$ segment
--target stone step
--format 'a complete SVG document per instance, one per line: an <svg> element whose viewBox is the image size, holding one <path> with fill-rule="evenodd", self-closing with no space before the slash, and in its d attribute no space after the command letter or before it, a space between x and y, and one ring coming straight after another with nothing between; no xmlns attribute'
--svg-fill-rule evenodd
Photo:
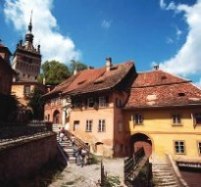
<svg viewBox="0 0 201 187"><path fill-rule="evenodd" d="M177 185L177 183L175 182L171 182L169 183L159 183L161 184L155 186L159 187L158 186L164 187L168 186L168 187L173 185Z"/></svg>
<svg viewBox="0 0 201 187"><path fill-rule="evenodd" d="M158 176L163 176L164 177L169 176L173 176L175 175L171 172L168 172L170 173L159 171L161 172L153 172L152 171L153 175Z"/></svg>
<svg viewBox="0 0 201 187"><path fill-rule="evenodd" d="M168 185L168 187L179 187L181 186L176 184L174 185ZM159 185L154 185L157 187L165 187L162 185L163 186Z"/></svg>
<svg viewBox="0 0 201 187"><path fill-rule="evenodd" d="M171 164L170 166L168 162L167 164L153 164L152 166L152 170L154 185L156 187L180 187L180 185L178 183L177 179L173 170L172 169Z"/></svg>
<svg viewBox="0 0 201 187"><path fill-rule="evenodd" d="M73 153L74 151L74 150L67 148L63 148L64 151L69 153Z"/></svg>
<svg viewBox="0 0 201 187"><path fill-rule="evenodd" d="M175 181L177 179L174 177L168 177L160 176L156 176L155 175L154 180L165 181Z"/></svg>
<svg viewBox="0 0 201 187"><path fill-rule="evenodd" d="M72 144L67 143L63 142L59 142L59 144L63 146L67 146L72 147Z"/></svg>

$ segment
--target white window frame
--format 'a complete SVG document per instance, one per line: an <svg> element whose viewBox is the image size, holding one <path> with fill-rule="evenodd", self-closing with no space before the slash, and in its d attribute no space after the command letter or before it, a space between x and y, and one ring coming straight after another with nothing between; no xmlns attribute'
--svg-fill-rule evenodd
<svg viewBox="0 0 201 187"><path fill-rule="evenodd" d="M135 115L134 113L133 119L136 125L142 125L143 123L143 115L140 113L136 113Z"/></svg>
<svg viewBox="0 0 201 187"><path fill-rule="evenodd" d="M98 132L106 132L106 121L104 119L100 119L98 123Z"/></svg>
<svg viewBox="0 0 201 187"><path fill-rule="evenodd" d="M92 128L93 122L92 120L86 120L86 132L92 132Z"/></svg>
<svg viewBox="0 0 201 187"><path fill-rule="evenodd" d="M176 154L185 154L185 148L186 150L185 145L185 141L183 140L174 140L174 150Z"/></svg>
<svg viewBox="0 0 201 187"><path fill-rule="evenodd" d="M179 114L173 114L172 117L172 121L174 125L180 125L181 123L181 115Z"/></svg>

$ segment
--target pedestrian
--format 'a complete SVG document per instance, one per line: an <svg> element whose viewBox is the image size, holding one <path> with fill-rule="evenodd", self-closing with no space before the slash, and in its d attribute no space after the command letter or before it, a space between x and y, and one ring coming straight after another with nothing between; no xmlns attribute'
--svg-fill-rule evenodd
<svg viewBox="0 0 201 187"><path fill-rule="evenodd" d="M86 163L85 159L87 152L86 150L82 148L81 151L81 166L83 167Z"/></svg>
<svg viewBox="0 0 201 187"><path fill-rule="evenodd" d="M60 140L58 141L62 142L64 140L65 132L64 128L62 128L59 133L59 136Z"/></svg>
<svg viewBox="0 0 201 187"><path fill-rule="evenodd" d="M80 155L79 157L80 151L79 150L80 148L78 146L77 150L75 147L74 153L76 166L77 164L79 167L80 163L80 158L79 160Z"/></svg>

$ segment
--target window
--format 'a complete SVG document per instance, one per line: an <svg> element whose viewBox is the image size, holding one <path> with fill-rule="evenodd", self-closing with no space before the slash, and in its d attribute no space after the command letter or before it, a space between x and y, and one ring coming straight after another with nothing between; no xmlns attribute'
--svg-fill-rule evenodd
<svg viewBox="0 0 201 187"><path fill-rule="evenodd" d="M201 154L201 142L198 142L198 150L200 156Z"/></svg>
<svg viewBox="0 0 201 187"><path fill-rule="evenodd" d="M179 114L175 114L172 116L173 122L173 124L181 124L181 116Z"/></svg>
<svg viewBox="0 0 201 187"><path fill-rule="evenodd" d="M74 121L73 127L73 131L76 131L79 127L80 121Z"/></svg>
<svg viewBox="0 0 201 187"><path fill-rule="evenodd" d="M106 107L107 106L106 97L104 96L100 97L99 98L99 107Z"/></svg>
<svg viewBox="0 0 201 187"><path fill-rule="evenodd" d="M76 108L77 108L81 107L81 101L77 99L74 99L73 102L73 107Z"/></svg>
<svg viewBox="0 0 201 187"><path fill-rule="evenodd" d="M92 120L87 120L86 123L86 132L92 132Z"/></svg>
<svg viewBox="0 0 201 187"><path fill-rule="evenodd" d="M98 132L105 132L106 128L105 130L105 120L99 120L98 128Z"/></svg>
<svg viewBox="0 0 201 187"><path fill-rule="evenodd" d="M185 152L185 146L184 141L182 141L178 140L180 141L176 141L174 142L175 152L178 154L184 154Z"/></svg>
<svg viewBox="0 0 201 187"><path fill-rule="evenodd" d="M201 113L195 113L194 116L194 120L195 124L197 124L201 125Z"/></svg>
<svg viewBox="0 0 201 187"><path fill-rule="evenodd" d="M94 106L94 100L91 96L91 98L88 98L88 107L91 108Z"/></svg>
<svg viewBox="0 0 201 187"><path fill-rule="evenodd" d="M26 86L25 84L24 89L24 94L25 96L29 96L31 91L30 88L30 86Z"/></svg>
<svg viewBox="0 0 201 187"><path fill-rule="evenodd" d="M142 114L138 114L140 113L136 114L135 114L134 118L135 122L135 124L142 124L143 123L143 119Z"/></svg>

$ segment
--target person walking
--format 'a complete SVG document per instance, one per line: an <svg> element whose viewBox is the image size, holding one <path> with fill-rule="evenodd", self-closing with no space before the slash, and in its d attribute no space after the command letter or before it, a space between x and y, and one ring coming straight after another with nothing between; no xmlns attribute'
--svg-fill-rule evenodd
<svg viewBox="0 0 201 187"><path fill-rule="evenodd" d="M86 150L82 148L81 151L81 165L82 167L86 164L85 159L87 151Z"/></svg>
<svg viewBox="0 0 201 187"><path fill-rule="evenodd" d="M64 128L62 128L59 133L59 139L60 137L59 141L62 142L64 140L65 132Z"/></svg>

